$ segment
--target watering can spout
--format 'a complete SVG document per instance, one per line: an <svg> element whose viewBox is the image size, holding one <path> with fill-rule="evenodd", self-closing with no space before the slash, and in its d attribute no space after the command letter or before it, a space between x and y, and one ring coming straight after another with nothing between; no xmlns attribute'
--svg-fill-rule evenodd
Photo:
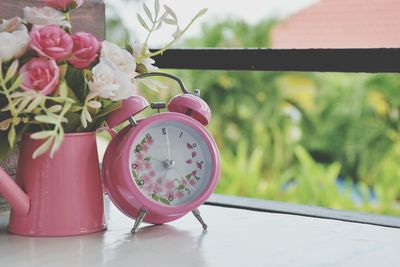
<svg viewBox="0 0 400 267"><path fill-rule="evenodd" d="M8 201L15 212L20 215L27 215L29 211L30 207L30 201L28 196L0 166L0 194Z"/></svg>

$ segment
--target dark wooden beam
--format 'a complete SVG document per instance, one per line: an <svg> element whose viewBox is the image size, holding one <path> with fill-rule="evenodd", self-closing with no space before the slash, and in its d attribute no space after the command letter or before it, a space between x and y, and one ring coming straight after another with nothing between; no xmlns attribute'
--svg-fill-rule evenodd
<svg viewBox="0 0 400 267"><path fill-rule="evenodd" d="M305 71L328 72L392 72L396 73L400 72L400 48L364 49L209 49L172 49L154 58L160 68L187 69L222 70L241 70L264 71Z"/></svg>
<svg viewBox="0 0 400 267"><path fill-rule="evenodd" d="M71 18L72 22L73 32L84 31L89 32L93 34L100 40L105 40L105 6L102 0L86 0L83 5L79 8L71 12ZM8 19L17 16L23 17L23 8L26 6L32 7L33 6L43 6L42 0L8 0L10 1L0 0L0 18L4 19Z"/></svg>

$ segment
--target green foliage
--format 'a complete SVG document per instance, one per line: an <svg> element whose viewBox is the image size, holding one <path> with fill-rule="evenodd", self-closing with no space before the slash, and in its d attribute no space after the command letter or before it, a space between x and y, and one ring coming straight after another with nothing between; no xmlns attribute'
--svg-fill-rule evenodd
<svg viewBox="0 0 400 267"><path fill-rule="evenodd" d="M400 79L399 75L379 74L304 73L204 71L181 71L177 74L182 76L189 87L202 89L202 95L210 105L214 113L210 128L221 150L222 164L222 173L221 180L217 188L218 193L292 202L336 208L390 214L400 214L398 206L400 195L398 179L399 151ZM203 26L203 33L201 37L186 41L188 45L199 47L266 47L269 43L269 31L274 22L263 21L256 25L249 25L241 21L229 19L212 25ZM345 186L341 189L336 181L338 176L345 177ZM371 201L370 194L371 187L376 191L378 198L377 202ZM362 201L354 201L351 196L356 191Z"/></svg>
<svg viewBox="0 0 400 267"><path fill-rule="evenodd" d="M387 77L388 75L342 74L316 74L315 78L318 89L315 93L315 106L311 108L302 107L302 112L308 119L303 121L302 129L304 134L308 138L303 138L302 143L311 153L314 157L329 162L335 160L339 161L343 164L342 176L346 176L372 184L376 177L379 164L389 152L394 143L393 137L396 133L397 122L393 124L388 116L388 103L379 97L383 95L372 86L370 81L380 76Z"/></svg>
<svg viewBox="0 0 400 267"><path fill-rule="evenodd" d="M255 25L251 25L242 20L231 18L211 24L203 24L202 29L202 36L198 38L193 38L186 41L186 46L197 47L268 47L270 43L270 36L268 34L275 22L274 20L263 20Z"/></svg>
<svg viewBox="0 0 400 267"><path fill-rule="evenodd" d="M201 88L203 98L210 104L213 115L209 128L217 142L221 153L222 171L221 179L216 189L217 193L291 202L342 209L400 215L399 203L400 199L400 137L399 133L400 101L400 76L396 74L367 74L267 72L200 71L172 71L184 80L189 89ZM203 25L201 36L185 41L186 46L199 47L268 47L270 42L270 31L274 24L273 20L264 20L252 26L241 20L229 18L222 21ZM149 92L145 95L152 101L165 100L179 92L172 83L173 91L163 91L157 96ZM376 190L377 200L373 201L370 195L370 189ZM339 176L344 178L345 182L340 188L337 181ZM354 201L355 192L361 200Z"/></svg>

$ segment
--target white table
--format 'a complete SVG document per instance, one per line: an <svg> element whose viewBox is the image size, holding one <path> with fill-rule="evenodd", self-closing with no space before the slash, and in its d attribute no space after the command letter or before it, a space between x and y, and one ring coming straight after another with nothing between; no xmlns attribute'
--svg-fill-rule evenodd
<svg viewBox="0 0 400 267"><path fill-rule="evenodd" d="M133 266L194 266L309 266L400 266L400 229L308 217L208 206L201 206L202 215L210 227L207 231L203 231L201 226L191 214L177 221L165 225L157 226L144 225L135 236L130 233L133 221L123 215L111 204L107 203L108 230L100 233L75 237L51 238L33 238L14 235L7 233L6 228L8 221L8 215L0 215L0 266L20 267L25 266L61 267L86 266L108 266L112 267Z"/></svg>

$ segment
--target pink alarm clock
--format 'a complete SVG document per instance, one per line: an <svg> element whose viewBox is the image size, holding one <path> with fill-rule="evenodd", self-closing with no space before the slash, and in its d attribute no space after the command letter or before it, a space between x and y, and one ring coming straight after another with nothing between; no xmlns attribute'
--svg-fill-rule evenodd
<svg viewBox="0 0 400 267"><path fill-rule="evenodd" d="M186 90L184 84L178 77L165 73L149 73L141 75L135 78L143 78L151 76L163 76L173 79L179 83L183 93L172 98L168 104L158 103L153 103L151 107L159 110L166 107L169 111L156 114L144 119L136 121L133 117L149 106L148 102L142 96L135 96L123 101L122 107L110 114L107 120L109 128L112 128L127 120L131 123L113 137L106 151L103 162L103 176L105 190L115 205L126 215L136 220L131 232L135 233L142 221L156 224L160 224L175 220L183 216L189 212L193 213L205 229L207 228L197 208L205 202L215 189L220 173L220 159L218 149L212 136L204 126L209 123L211 116L210 107L201 99L198 89L192 95Z"/></svg>

